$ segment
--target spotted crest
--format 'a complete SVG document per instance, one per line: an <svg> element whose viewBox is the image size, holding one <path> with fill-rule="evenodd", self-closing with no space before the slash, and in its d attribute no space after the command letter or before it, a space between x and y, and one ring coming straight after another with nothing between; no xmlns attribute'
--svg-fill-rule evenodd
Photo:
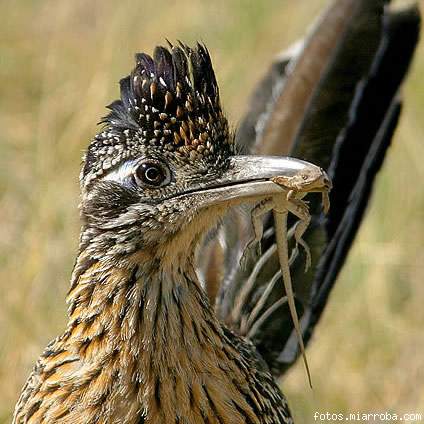
<svg viewBox="0 0 424 424"><path fill-rule="evenodd" d="M204 45L198 43L194 49L180 43L175 46L169 44L168 48L157 46L152 57L144 53L136 54L136 65L131 74L120 81L120 99L108 106L110 112L102 121L104 128L95 137L91 143L85 157L82 178L86 181L102 176L106 171L127 159L138 156L143 148L149 147L161 153L172 153L188 161L204 161L212 165L225 161L234 151L233 137L230 133L227 120L223 113L220 105L219 92L209 53Z"/></svg>

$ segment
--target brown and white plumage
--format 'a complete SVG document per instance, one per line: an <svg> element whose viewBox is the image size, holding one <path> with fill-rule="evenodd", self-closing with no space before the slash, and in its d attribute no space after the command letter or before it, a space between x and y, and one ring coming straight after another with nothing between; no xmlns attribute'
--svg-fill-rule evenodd
<svg viewBox="0 0 424 424"><path fill-rule="evenodd" d="M199 44L194 50L182 45L156 49L153 58L144 54L136 55L136 66L131 75L121 81L121 99L111 104L104 126L88 148L81 174L81 214L83 223L78 254L68 295L69 321L64 333L49 344L37 363L22 392L15 411L14 422L103 423L292 423L287 403L275 380L298 356L286 310L282 306L271 314L251 340L240 336L242 316L233 320L231 313L240 289L262 258L255 258L242 270L237 262L246 237L243 214L232 221L224 220L220 235L225 254L218 244L205 244L196 258L196 247L205 234L223 219L229 207L264 197L265 186L251 184L259 175L248 175L241 157L235 157L235 143L219 101L218 88L207 49ZM374 177L383 158L398 116L396 93L412 55L419 21L413 13L409 19L392 18L400 27L412 29L397 72L397 83L391 82L391 96L377 104L376 128L369 128L361 115L361 99L373 97L363 88L381 80L385 49L399 35L388 25L383 0L357 0L353 19L340 19L340 12L352 0L339 0L329 9L327 30L337 20L332 38L335 48L299 50L295 56L276 61L272 72L264 79L251 111L242 123L237 139L247 151L253 146L265 155L272 151L266 140L282 140L273 154L286 154L292 145L299 156L333 168L336 178L354 147L347 142L351 129L359 128L364 135L365 151L355 159L354 167L363 184L335 185L332 202L337 211L327 223L316 210L312 231L305 236L315 245L313 269L306 275L299 271L299 260L293 265L297 300L302 311L305 335L308 340L318 319L360 221ZM282 89L287 80L304 74L309 62L296 60L302 55L324 55L305 95L288 98ZM272 278L277 265L271 261L266 264L241 312L248 315ZM280 112L278 105L294 106L289 140L283 140L284 130L272 117ZM309 46L329 38L318 25L309 37ZM267 221L263 251L273 244L272 221ZM274 290L264 308L272 307L282 293ZM195 260L200 259L205 280L199 281ZM344 69L352 69L352 60L358 65L345 81ZM359 45L364 37L369 41L365 49ZM349 87L340 100L340 87ZM339 120L331 120L336 106ZM264 158L258 160L258 167L267 164ZM355 50L357 58L343 54Z"/></svg>
<svg viewBox="0 0 424 424"><path fill-rule="evenodd" d="M153 57L138 54L136 67L131 76L121 80L121 99L110 106L111 112L104 120L105 126L89 146L81 176L81 213L83 224L79 250L68 295L69 319L66 331L49 345L39 360L23 391L15 412L14 423L28 422L93 423L97 422L196 423L204 422L259 423L291 422L285 399L252 344L229 331L219 322L198 280L194 262L195 248L202 236L226 211L228 204L204 207L198 199L209 194L200 189L213 184L228 172L234 150L233 139L219 104L219 95L208 52L201 44L194 49L183 46L156 49ZM164 180L157 185L141 180L163 170Z"/></svg>

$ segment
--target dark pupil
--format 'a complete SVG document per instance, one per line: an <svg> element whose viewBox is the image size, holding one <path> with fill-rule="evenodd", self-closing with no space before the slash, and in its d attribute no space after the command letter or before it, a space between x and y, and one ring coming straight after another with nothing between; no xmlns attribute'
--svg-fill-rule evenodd
<svg viewBox="0 0 424 424"><path fill-rule="evenodd" d="M159 171L157 168L151 167L146 170L145 173L147 180L154 182L156 182L160 177Z"/></svg>
<svg viewBox="0 0 424 424"><path fill-rule="evenodd" d="M148 164L142 164L139 171L139 174L142 180L143 181L148 184L160 184L163 180L163 174L161 170L161 169L154 165Z"/></svg>

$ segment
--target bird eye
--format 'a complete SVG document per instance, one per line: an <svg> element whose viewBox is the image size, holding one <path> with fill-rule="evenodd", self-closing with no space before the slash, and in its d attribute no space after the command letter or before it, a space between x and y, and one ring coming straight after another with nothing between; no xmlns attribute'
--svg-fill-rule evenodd
<svg viewBox="0 0 424 424"><path fill-rule="evenodd" d="M162 164L154 161L148 161L140 164L137 168L135 172L135 178L138 184L142 184L150 186L157 187L163 186L169 183L170 179L170 173L169 169Z"/></svg>

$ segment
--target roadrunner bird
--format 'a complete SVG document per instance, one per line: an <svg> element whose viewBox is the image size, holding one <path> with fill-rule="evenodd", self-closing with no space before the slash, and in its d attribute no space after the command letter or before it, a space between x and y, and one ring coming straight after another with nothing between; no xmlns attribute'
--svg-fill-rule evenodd
<svg viewBox="0 0 424 424"><path fill-rule="evenodd" d="M121 98L110 105L103 129L95 136L86 153L80 177L82 226L79 249L68 296L69 322L65 332L49 344L38 361L23 390L15 410L14 423L292 423L291 413L275 379L293 363L299 354L287 306L281 299L273 220L265 217L260 256L249 255L243 268L238 265L247 239L246 215L237 207L244 203L254 204L281 192L269 178L293 175L294 170L307 165L298 159L262 156L236 156L237 146L261 155L293 154L328 169L334 183L331 214L325 220L316 199L311 200L312 225L303 237L312 249L312 267L305 275L301 251L291 265L304 340L309 340L358 227L374 180L396 125L400 109L399 86L408 67L418 35L419 15L415 8L393 13L384 9L384 0L339 0L328 9L303 44L298 46L289 56L279 57L256 91L252 106L235 137L221 109L218 88L208 51L200 43L193 49L183 45L156 48L152 57L138 53L134 71L120 82ZM203 241L204 235L221 221L220 227ZM229 207L236 208L230 217L226 214Z"/></svg>

